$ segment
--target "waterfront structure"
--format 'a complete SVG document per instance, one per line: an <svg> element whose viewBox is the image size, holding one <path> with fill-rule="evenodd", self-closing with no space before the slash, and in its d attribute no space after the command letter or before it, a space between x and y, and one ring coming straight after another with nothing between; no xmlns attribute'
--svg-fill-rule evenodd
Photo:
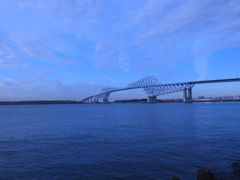
<svg viewBox="0 0 240 180"><path fill-rule="evenodd" d="M148 103L156 103L157 101L157 96L176 92L183 91L183 102L186 103L191 103L192 101L192 88L197 84L219 83L228 82L236 82L240 81L240 78L225 79L209 80L196 81L186 82L175 83L165 84L161 84L158 80L158 79L153 76L149 76L144 78L130 84L126 87L124 88L110 87L106 87L102 88L101 92L98 94L91 96L88 97L82 100L81 103L100 103L99 99L102 99L102 103L106 103L110 102L108 101L110 94L114 92L127 90L134 89L143 88L146 93L147 93L148 97Z"/></svg>
<svg viewBox="0 0 240 180"><path fill-rule="evenodd" d="M205 97L203 96L199 96L198 99L205 99Z"/></svg>

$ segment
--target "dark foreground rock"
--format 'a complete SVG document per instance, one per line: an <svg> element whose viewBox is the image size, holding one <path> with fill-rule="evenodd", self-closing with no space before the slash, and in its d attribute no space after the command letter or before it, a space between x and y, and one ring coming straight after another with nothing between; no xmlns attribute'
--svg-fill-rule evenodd
<svg viewBox="0 0 240 180"><path fill-rule="evenodd" d="M240 178L240 162L236 162L231 165L231 166L233 169L234 170L230 173L232 173L232 177L234 177L231 179L235 180L239 180Z"/></svg>
<svg viewBox="0 0 240 180"><path fill-rule="evenodd" d="M228 172L222 172L220 175L218 172L218 176L219 180L240 180L240 162L238 161L229 166L233 170ZM217 180L217 179L212 173L209 169L205 168L202 168L196 171L196 180ZM177 177L176 176L171 179L173 180L182 180Z"/></svg>
<svg viewBox="0 0 240 180"><path fill-rule="evenodd" d="M175 177L172 178L172 180L181 180L179 178L175 176Z"/></svg>
<svg viewBox="0 0 240 180"><path fill-rule="evenodd" d="M238 162L236 162L232 164L231 167L238 168L240 168L240 163Z"/></svg>
<svg viewBox="0 0 240 180"><path fill-rule="evenodd" d="M199 180L217 180L214 175L210 172L211 171L206 168L202 168L200 169L196 172L196 179Z"/></svg>

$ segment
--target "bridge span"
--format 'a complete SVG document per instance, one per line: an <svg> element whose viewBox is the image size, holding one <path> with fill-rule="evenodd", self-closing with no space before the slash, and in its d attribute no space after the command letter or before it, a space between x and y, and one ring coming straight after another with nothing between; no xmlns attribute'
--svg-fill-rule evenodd
<svg viewBox="0 0 240 180"><path fill-rule="evenodd" d="M221 83L228 82L236 82L240 81L240 78L225 79L209 80L194 81L186 82L164 84L161 84L158 80L158 79L153 76L149 76L144 78L130 84L126 87L122 88L112 87L106 87L102 88L101 92L98 94L90 96L82 100L81 103L85 103L89 104L102 102L103 103L108 103L108 99L111 93L119 91L129 90L134 89L143 88L146 93L147 93L148 97L148 103L156 103L157 101L157 96L176 92L183 91L183 102L186 103L191 103L192 101L192 88L197 84ZM102 101L99 100L101 99Z"/></svg>

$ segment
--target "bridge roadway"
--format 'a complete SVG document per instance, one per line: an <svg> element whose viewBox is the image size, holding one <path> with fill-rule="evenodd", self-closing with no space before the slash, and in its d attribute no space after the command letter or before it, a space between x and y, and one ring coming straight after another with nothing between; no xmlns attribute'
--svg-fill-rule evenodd
<svg viewBox="0 0 240 180"><path fill-rule="evenodd" d="M187 103L191 103L192 101L192 89L194 85L199 84L219 83L230 82L236 82L240 81L240 78L223 79L209 80L193 81L187 82L173 83L165 84L153 83L149 83L149 79L154 78L155 81L156 79L154 76L150 77L151 76L144 78L143 79L136 82L138 86L134 86L128 85L128 87L124 88L111 88L105 91L102 90L101 93L91 96L88 97L82 100L81 103L97 103L101 102L97 99L103 99L102 103L108 103L108 99L111 93L119 91L120 91L143 88L146 92L148 95L148 103L156 103L156 96L166 94L172 93L180 91L183 91L183 102ZM144 83L140 82L140 84L139 81L145 81ZM148 82L146 84L146 78Z"/></svg>

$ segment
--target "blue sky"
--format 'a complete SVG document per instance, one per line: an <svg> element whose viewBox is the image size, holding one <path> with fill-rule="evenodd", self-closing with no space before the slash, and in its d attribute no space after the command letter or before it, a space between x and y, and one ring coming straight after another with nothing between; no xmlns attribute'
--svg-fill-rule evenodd
<svg viewBox="0 0 240 180"><path fill-rule="evenodd" d="M0 0L0 100L80 100L86 97L100 92L101 88L106 86L123 87L137 80L150 75L158 78L161 83L184 82L205 79L233 78L240 77L240 4L238 0L123 0L10 0ZM193 92L194 98L201 95L210 96L233 95L240 95L240 82L238 83L227 83L211 85L199 85L194 87ZM146 98L144 90L131 90L133 91L119 92L111 95L111 99ZM160 98L181 97L182 92L163 96Z"/></svg>

